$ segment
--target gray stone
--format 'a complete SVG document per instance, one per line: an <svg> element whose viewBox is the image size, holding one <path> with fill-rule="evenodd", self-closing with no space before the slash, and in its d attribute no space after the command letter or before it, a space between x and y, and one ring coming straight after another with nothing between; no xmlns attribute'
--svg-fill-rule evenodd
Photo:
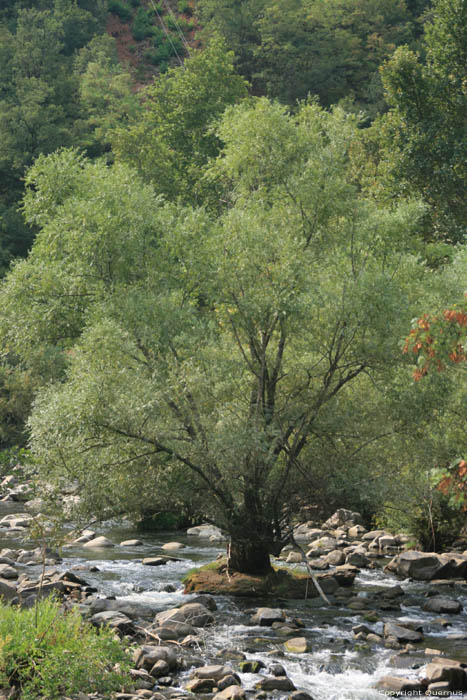
<svg viewBox="0 0 467 700"><path fill-rule="evenodd" d="M425 676L429 683L444 682L448 682L450 690L457 691L462 690L466 687L467 677L465 671L457 661L440 658L427 665L425 672Z"/></svg>
<svg viewBox="0 0 467 700"><path fill-rule="evenodd" d="M16 588L10 583L11 580L5 581L7 580L0 580L0 597L5 601L9 601L13 599L17 596Z"/></svg>
<svg viewBox="0 0 467 700"><path fill-rule="evenodd" d="M174 608L157 614L155 619L158 625L163 626L167 623L177 622L188 623L195 627L204 627L214 622L214 618L210 611L203 605L199 603L189 603L178 608Z"/></svg>
<svg viewBox="0 0 467 700"><path fill-rule="evenodd" d="M131 539L129 540L121 541L120 546L131 547L138 546L142 546L143 544L144 543L140 540L136 539Z"/></svg>
<svg viewBox="0 0 467 700"><path fill-rule="evenodd" d="M423 635L418 631L397 624L391 623L386 623L384 626L384 634L385 638L391 637L395 638L399 642L410 642L415 643L419 642L423 640Z"/></svg>
<svg viewBox="0 0 467 700"><path fill-rule="evenodd" d="M158 659L152 667L149 672L152 677L156 678L160 678L168 674L170 670L168 663L162 659Z"/></svg>
<svg viewBox="0 0 467 700"><path fill-rule="evenodd" d="M160 660L166 661L169 666L170 670L176 669L178 664L174 647L149 645L142 645L133 653L133 662L137 668L143 668L149 671L157 661Z"/></svg>
<svg viewBox="0 0 467 700"><path fill-rule="evenodd" d="M443 566L439 556L435 553L425 553L413 551L407 551L396 556L387 566L388 570L394 571L401 576L408 577L416 580L427 581L436 578Z"/></svg>
<svg viewBox="0 0 467 700"><path fill-rule="evenodd" d="M107 626L118 631L123 634L130 634L134 632L134 627L132 621L125 615L116 611L103 611L92 616L90 621L95 627Z"/></svg>
<svg viewBox="0 0 467 700"><path fill-rule="evenodd" d="M358 568L365 567L369 566L370 560L362 550L356 550L348 555L347 556L345 562L353 566L357 566Z"/></svg>
<svg viewBox="0 0 467 700"><path fill-rule="evenodd" d="M296 690L296 689L292 681L287 677L265 677L255 684L255 688L259 690L268 691L272 691L276 690L283 691L292 691Z"/></svg>
<svg viewBox="0 0 467 700"><path fill-rule="evenodd" d="M207 666L202 666L193 670L191 674L191 678L204 679L211 679L215 681L219 681L223 678L232 674L232 669L225 665L205 665Z"/></svg>
<svg viewBox="0 0 467 700"><path fill-rule="evenodd" d="M443 613L448 613L455 614L461 612L462 606L459 602L450 598L446 596L433 596L435 597L429 598L423 606L423 610L428 612Z"/></svg>
<svg viewBox="0 0 467 700"><path fill-rule="evenodd" d="M0 564L0 578L7 579L7 580L16 579L18 578L18 573L15 568L7 564Z"/></svg>
<svg viewBox="0 0 467 700"><path fill-rule="evenodd" d="M400 677L388 676L384 676L373 686L379 690L395 693L406 693L410 692L414 693L418 691L424 691L425 689L424 685L418 681Z"/></svg>
<svg viewBox="0 0 467 700"><path fill-rule="evenodd" d="M333 566L338 566L344 564L346 559L345 555L342 551L337 549L338 550L333 550L326 555L325 560L327 563Z"/></svg>
<svg viewBox="0 0 467 700"><path fill-rule="evenodd" d="M251 620L252 624L262 626L272 626L273 622L284 621L284 613L280 610L263 607L257 609L256 613L252 616Z"/></svg>
<svg viewBox="0 0 467 700"><path fill-rule="evenodd" d="M213 700L243 700L246 696L245 691L240 686L236 685L232 685L215 694Z"/></svg>
<svg viewBox="0 0 467 700"><path fill-rule="evenodd" d="M109 539L103 536L100 536L85 542L81 545L85 548L110 548L116 546Z"/></svg>
<svg viewBox="0 0 467 700"><path fill-rule="evenodd" d="M362 517L360 513L351 511L346 509L340 508L322 525L323 529L332 529L344 527L350 528L354 525L361 523Z"/></svg>

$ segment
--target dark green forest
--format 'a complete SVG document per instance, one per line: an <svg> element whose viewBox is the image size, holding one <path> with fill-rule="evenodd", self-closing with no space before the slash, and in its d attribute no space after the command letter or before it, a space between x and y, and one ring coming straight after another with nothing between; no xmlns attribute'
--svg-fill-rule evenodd
<svg viewBox="0 0 467 700"><path fill-rule="evenodd" d="M24 447L49 497L71 481L80 485L79 515L128 515L139 522L165 511L218 524L231 536L231 566L238 571L268 571L270 553L279 551L300 514L313 505L325 516L338 506L359 510L368 524L404 528L428 548L440 548L465 526L467 479L466 473L467 211L467 0L261 0L108 0L17 0L0 4L0 349L0 464L5 465Z"/></svg>

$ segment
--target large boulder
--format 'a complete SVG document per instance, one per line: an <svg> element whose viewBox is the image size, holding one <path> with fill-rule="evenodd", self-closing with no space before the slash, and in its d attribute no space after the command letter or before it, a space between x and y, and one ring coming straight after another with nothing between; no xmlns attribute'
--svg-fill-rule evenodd
<svg viewBox="0 0 467 700"><path fill-rule="evenodd" d="M447 613L456 614L462 611L462 605L458 601L453 599L446 596L435 596L428 599L426 603L423 606L423 610L428 612L441 613Z"/></svg>
<svg viewBox="0 0 467 700"><path fill-rule="evenodd" d="M463 664L453 660L440 658L427 665L425 672L425 677L430 684L440 682L448 682L450 691L461 691L467 689L467 674Z"/></svg>
<svg viewBox="0 0 467 700"><path fill-rule="evenodd" d="M415 551L408 551L400 554L393 558L386 568L402 577L416 580L425 581L440 577L440 573L444 565L438 554L434 553L426 553Z"/></svg>

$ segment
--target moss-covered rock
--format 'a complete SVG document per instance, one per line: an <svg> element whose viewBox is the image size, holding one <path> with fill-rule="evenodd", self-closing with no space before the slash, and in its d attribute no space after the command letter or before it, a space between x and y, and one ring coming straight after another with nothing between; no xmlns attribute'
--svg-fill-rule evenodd
<svg viewBox="0 0 467 700"><path fill-rule="evenodd" d="M292 571L284 569L274 570L266 576L255 576L243 574L236 572L228 572L225 559L208 564L200 568L191 570L184 579L185 593L206 593L248 597L269 597L292 599L314 598L319 595L310 577L304 572Z"/></svg>

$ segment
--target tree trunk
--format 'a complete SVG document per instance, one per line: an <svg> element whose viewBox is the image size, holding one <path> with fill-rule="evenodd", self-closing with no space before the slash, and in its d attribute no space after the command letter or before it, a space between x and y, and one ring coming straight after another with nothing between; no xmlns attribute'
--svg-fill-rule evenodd
<svg viewBox="0 0 467 700"><path fill-rule="evenodd" d="M239 538L232 535L228 551L228 566L229 570L252 575L266 575L272 571L270 560L270 550L269 543L263 539L259 538L253 530L250 539Z"/></svg>

